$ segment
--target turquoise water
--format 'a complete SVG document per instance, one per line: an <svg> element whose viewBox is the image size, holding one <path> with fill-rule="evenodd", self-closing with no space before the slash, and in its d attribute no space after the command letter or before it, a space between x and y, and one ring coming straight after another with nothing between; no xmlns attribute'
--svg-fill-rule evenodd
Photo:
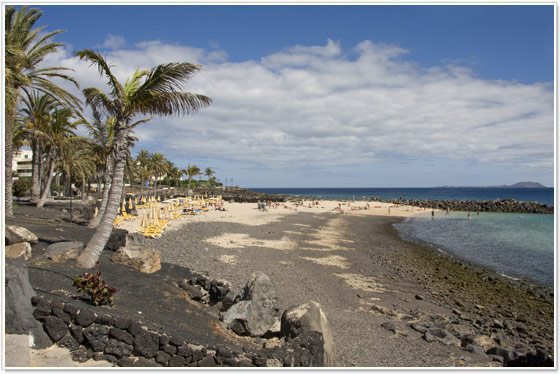
<svg viewBox="0 0 560 374"><path fill-rule="evenodd" d="M430 215L408 219L394 226L401 232L403 239L429 243L460 259L492 269L506 276L518 279L528 279L545 286L554 286L554 215L548 214L481 213L480 215L473 214L469 220L467 212L454 212L447 214L438 212L433 220Z"/></svg>

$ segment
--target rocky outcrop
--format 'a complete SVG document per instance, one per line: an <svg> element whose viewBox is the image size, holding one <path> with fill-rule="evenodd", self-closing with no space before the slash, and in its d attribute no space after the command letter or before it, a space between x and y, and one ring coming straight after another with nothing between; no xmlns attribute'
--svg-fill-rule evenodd
<svg viewBox="0 0 560 374"><path fill-rule="evenodd" d="M13 244L5 247L5 254L6 258L16 258L20 257L25 260L29 260L32 256L31 252L32 248L29 242L22 242L20 243Z"/></svg>
<svg viewBox="0 0 560 374"><path fill-rule="evenodd" d="M39 242L37 236L27 229L23 227L9 225L5 225L5 244L10 245L18 243L27 242L31 244L35 244Z"/></svg>
<svg viewBox="0 0 560 374"><path fill-rule="evenodd" d="M281 334L292 339L310 332L315 332L320 334L321 345L324 352L322 366L335 366L336 360L336 351L331 326L321 308L320 304L314 301L309 301L307 303L287 309L282 315L281 322Z"/></svg>
<svg viewBox="0 0 560 374"><path fill-rule="evenodd" d="M113 262L125 265L133 268L141 272L150 274L161 269L161 253L156 250L148 249L141 245L129 244L128 246L118 249L111 258Z"/></svg>
<svg viewBox="0 0 560 374"><path fill-rule="evenodd" d="M275 322L279 314L278 297L276 288L268 277L263 272L255 272L250 278L241 293L240 300L228 309L222 316L222 320L239 335L260 336L266 333Z"/></svg>
<svg viewBox="0 0 560 374"><path fill-rule="evenodd" d="M66 242L60 242L49 245L46 250L46 254L47 258L54 262L64 262L71 259L76 259L81 251L84 249L84 245L82 242L74 241L68 241Z"/></svg>
<svg viewBox="0 0 560 374"><path fill-rule="evenodd" d="M29 279L27 266L22 258L10 259L5 260L5 326L5 332L9 334L18 334L31 335L33 338L33 347L40 349L50 346L50 342L39 322L35 318L31 300L36 294L31 285Z"/></svg>

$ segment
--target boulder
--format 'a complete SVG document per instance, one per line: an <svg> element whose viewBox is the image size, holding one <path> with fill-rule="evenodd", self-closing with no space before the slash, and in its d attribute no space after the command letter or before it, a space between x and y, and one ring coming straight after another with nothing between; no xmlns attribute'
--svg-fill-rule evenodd
<svg viewBox="0 0 560 374"><path fill-rule="evenodd" d="M105 246L104 250L116 251L121 248L127 245L128 234L127 230L117 228L112 230L111 235L108 240Z"/></svg>
<svg viewBox="0 0 560 374"><path fill-rule="evenodd" d="M324 362L324 366L330 367L335 366L336 351L331 326L321 308L320 304L314 301L309 301L307 303L287 309L282 315L281 320L281 329L282 335L292 338L294 338L303 333L308 332L317 332L321 334L323 338Z"/></svg>
<svg viewBox="0 0 560 374"><path fill-rule="evenodd" d="M61 319L57 317L53 316L48 316L45 320L44 328L51 339L55 343L61 340L65 336L68 331L68 325Z"/></svg>
<svg viewBox="0 0 560 374"><path fill-rule="evenodd" d="M127 247L119 248L111 258L113 262L125 265L133 268L141 272L151 274L161 269L161 256L160 251L148 249L142 246L130 244Z"/></svg>
<svg viewBox="0 0 560 374"><path fill-rule="evenodd" d="M24 227L15 226L9 225L5 225L5 244L8 245L19 243L26 242L33 244L37 244L38 240L37 236Z"/></svg>
<svg viewBox="0 0 560 374"><path fill-rule="evenodd" d="M271 280L263 272L257 272L252 274L241 293L240 301L235 304L222 315L222 319L226 323L236 332L241 335L258 336L265 334L274 323L279 313L277 291Z"/></svg>
<svg viewBox="0 0 560 374"><path fill-rule="evenodd" d="M448 331L441 328L434 327L428 329L424 334L424 339L429 342L438 341L443 344L447 346L461 346L461 341Z"/></svg>
<svg viewBox="0 0 560 374"><path fill-rule="evenodd" d="M13 259L5 258L5 299L4 303L5 313L5 333L10 334L18 334L31 335L33 339L32 347L39 349L46 348L52 344L39 321L36 320L33 315L34 310L31 302L31 298L36 295L30 283L28 273L28 268L22 258Z"/></svg>
<svg viewBox="0 0 560 374"><path fill-rule="evenodd" d="M95 325L91 325L83 330L83 334L87 342L91 347L94 352L103 352L109 341L109 328L106 326Z"/></svg>
<svg viewBox="0 0 560 374"><path fill-rule="evenodd" d="M60 242L49 245L46 250L46 256L52 261L57 263L60 262L64 262L71 259L76 259L84 248L84 244L82 242L74 241L67 241L65 242Z"/></svg>
<svg viewBox="0 0 560 374"><path fill-rule="evenodd" d="M27 242L22 242L14 244L5 246L5 254L6 258L16 258L21 257L25 260L29 260L31 257L31 244Z"/></svg>

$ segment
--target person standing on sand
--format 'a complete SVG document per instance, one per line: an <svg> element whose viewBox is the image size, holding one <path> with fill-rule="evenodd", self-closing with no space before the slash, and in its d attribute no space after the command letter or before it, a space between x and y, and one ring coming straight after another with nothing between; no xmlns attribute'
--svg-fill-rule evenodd
<svg viewBox="0 0 560 374"><path fill-rule="evenodd" d="M435 211L433 208L431 212L432 219L434 219L435 215Z"/></svg>
<svg viewBox="0 0 560 374"><path fill-rule="evenodd" d="M391 206L389 206L388 209L388 213L390 216L391 212Z"/></svg>

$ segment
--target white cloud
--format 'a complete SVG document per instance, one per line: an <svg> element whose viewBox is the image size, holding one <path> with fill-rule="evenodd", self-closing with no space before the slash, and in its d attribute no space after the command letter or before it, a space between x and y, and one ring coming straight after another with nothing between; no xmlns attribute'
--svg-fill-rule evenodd
<svg viewBox="0 0 560 374"><path fill-rule="evenodd" d="M553 158L554 111L552 86L547 84L526 84L477 78L469 68L456 65L446 65L423 69L404 59L407 51L399 47L364 41L354 48L355 58L349 58L338 42L328 40L325 46L295 46L264 57L260 61L228 62L226 51L202 49L151 41L138 44L132 49L116 49L105 53L116 74L123 81L139 67L149 68L163 62L186 61L203 64L205 68L184 87L189 91L205 94L213 99L212 106L188 117L158 118L138 128L139 148L146 144L155 144L171 159L186 160L186 154L256 164L266 168L314 167L327 168L337 166L377 163L387 159L438 158L461 160L497 165L539 168L552 172ZM104 90L104 83L95 68L68 56L64 51L50 59L59 59L60 65L73 68L83 88L94 85Z"/></svg>
<svg viewBox="0 0 560 374"><path fill-rule="evenodd" d="M102 47L112 49L117 49L125 45L125 38L121 36L118 36L109 34L107 38L104 42L102 46Z"/></svg>

